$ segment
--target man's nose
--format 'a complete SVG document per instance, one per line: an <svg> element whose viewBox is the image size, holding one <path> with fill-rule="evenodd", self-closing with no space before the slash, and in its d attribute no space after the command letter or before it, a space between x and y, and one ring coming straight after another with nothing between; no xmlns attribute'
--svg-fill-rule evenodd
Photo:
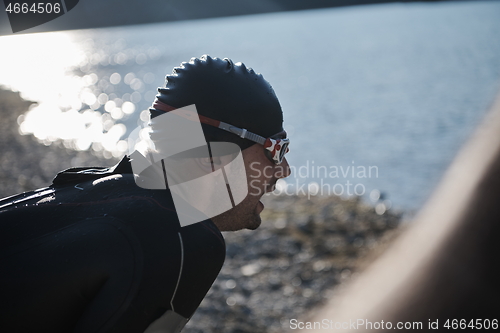
<svg viewBox="0 0 500 333"><path fill-rule="evenodd" d="M275 174L277 179L285 178L289 176L290 176L291 172L286 156L281 163L275 167Z"/></svg>

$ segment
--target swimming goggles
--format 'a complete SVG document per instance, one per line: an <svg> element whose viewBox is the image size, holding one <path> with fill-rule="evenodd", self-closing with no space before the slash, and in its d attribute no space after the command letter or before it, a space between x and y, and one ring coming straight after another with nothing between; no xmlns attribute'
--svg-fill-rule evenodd
<svg viewBox="0 0 500 333"><path fill-rule="evenodd" d="M245 129L234 126L221 121L215 120L198 114L192 111L184 109L177 109L156 99L152 106L154 109L175 114L189 120L196 121L221 129L239 136L240 137L254 142L264 146L266 157L273 163L277 165L281 164L283 162L284 156L289 150L289 138L265 138L257 134L250 132Z"/></svg>

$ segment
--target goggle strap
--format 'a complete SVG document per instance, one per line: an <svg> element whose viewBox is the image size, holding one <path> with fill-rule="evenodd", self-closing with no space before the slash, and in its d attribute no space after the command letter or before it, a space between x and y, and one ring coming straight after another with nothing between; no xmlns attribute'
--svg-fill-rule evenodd
<svg viewBox="0 0 500 333"><path fill-rule="evenodd" d="M236 127L221 121L215 120L193 112L188 110L175 108L161 101L157 98L154 102L152 106L155 109L166 112L172 112L187 119L195 121L197 116L200 122L226 131L237 135L245 139L264 145L266 141L266 138L241 128Z"/></svg>
<svg viewBox="0 0 500 333"><path fill-rule="evenodd" d="M251 132L246 131L246 133L245 138L251 141L258 143L262 145L264 145L264 144L266 140L265 138L261 136Z"/></svg>
<svg viewBox="0 0 500 333"><path fill-rule="evenodd" d="M240 128L232 125L230 125L221 121L219 126L217 127L219 128L239 136L240 137L263 145L265 143L266 139L263 137L254 133L250 132L245 129Z"/></svg>

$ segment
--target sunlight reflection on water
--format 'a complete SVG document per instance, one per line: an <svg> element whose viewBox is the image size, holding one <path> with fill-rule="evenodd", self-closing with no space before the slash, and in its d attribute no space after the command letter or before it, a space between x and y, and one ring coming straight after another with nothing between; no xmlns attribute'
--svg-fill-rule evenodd
<svg viewBox="0 0 500 333"><path fill-rule="evenodd" d="M127 141L122 139L126 133L127 127L123 124L136 110L136 103L140 102L146 94L151 101L155 94L155 90L146 91L146 86L154 82L155 76L151 71L139 76L131 71L123 75L117 72L107 75L96 70L96 66L124 66L133 61L138 65L144 65L148 60L158 58L158 49L151 48L145 53L140 50L126 49L124 39L119 39L106 48L98 48L92 38L82 38L85 34L58 32L40 34L13 36L0 39L0 49L11 51L2 55L4 60L0 63L1 81L8 84L8 88L21 92L24 98L38 102L26 113L18 118L20 133L24 135L32 134L42 143L46 145L61 140L66 148L84 151L91 148L93 153L107 158L122 156L127 150ZM147 120L147 112L143 112L139 118L143 121Z"/></svg>
<svg viewBox="0 0 500 333"><path fill-rule="evenodd" d="M288 158L290 165L300 166L378 166L381 175L373 178L292 176L287 179L288 184L309 184L322 186L322 181L331 186L354 180L366 187L366 194L374 189L390 194L395 206L419 207L437 183L459 148L478 123L496 94L500 83L499 2L454 2L375 5L206 20L167 23L0 38L2 58L0 65L0 83L22 92L22 96L40 103L19 119L20 131L33 134L45 145L60 140L67 147L79 150L88 149L97 156L118 157L127 151L126 138L130 131L149 119L148 110L165 75L182 61L204 54L246 62L273 84L285 114L284 125L292 140L292 148Z"/></svg>

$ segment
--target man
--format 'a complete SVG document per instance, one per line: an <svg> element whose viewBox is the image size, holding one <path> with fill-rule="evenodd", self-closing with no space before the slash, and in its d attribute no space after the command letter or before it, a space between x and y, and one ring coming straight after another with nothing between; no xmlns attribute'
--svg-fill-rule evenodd
<svg viewBox="0 0 500 333"><path fill-rule="evenodd" d="M141 153L135 151L112 168L72 168L58 174L50 187L0 200L0 332L178 332L183 328L206 294L219 272L225 258L225 245L220 231L255 229L261 224L260 213L264 208L260 200L263 194L273 190L277 180L290 174L285 156L288 144L282 125L282 110L272 88L262 77L240 63L204 56L175 68L172 75L167 76L165 88L161 88L151 109L151 140L154 148ZM184 129L201 127L205 144L186 151L176 148L186 144L171 132L190 138L199 134ZM235 176L242 175L239 166L244 165L243 182ZM180 130L172 126L172 121L183 125ZM221 197L230 198L229 202L223 203Z"/></svg>

